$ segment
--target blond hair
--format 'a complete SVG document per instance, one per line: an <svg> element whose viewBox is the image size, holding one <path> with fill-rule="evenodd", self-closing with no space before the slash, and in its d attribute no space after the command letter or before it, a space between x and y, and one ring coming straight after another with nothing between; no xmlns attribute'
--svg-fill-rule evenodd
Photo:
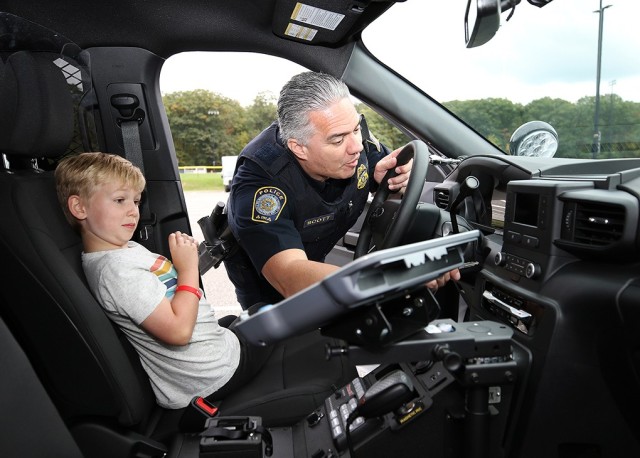
<svg viewBox="0 0 640 458"><path fill-rule="evenodd" d="M58 199L67 220L75 229L79 229L79 224L75 217L70 213L68 206L69 196L76 195L84 199L90 198L99 186L107 183L116 181L142 192L147 183L140 169L124 158L117 155L98 152L87 152L69 156L62 159L55 170L56 188Z"/></svg>

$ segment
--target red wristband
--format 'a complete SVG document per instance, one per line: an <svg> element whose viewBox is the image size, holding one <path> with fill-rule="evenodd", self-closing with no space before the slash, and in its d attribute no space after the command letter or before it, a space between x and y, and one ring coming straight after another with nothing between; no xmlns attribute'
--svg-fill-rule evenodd
<svg viewBox="0 0 640 458"><path fill-rule="evenodd" d="M196 288L186 285L178 285L176 289L176 293L180 291L186 291L191 293L197 296L199 301L202 297L202 292L200 289Z"/></svg>

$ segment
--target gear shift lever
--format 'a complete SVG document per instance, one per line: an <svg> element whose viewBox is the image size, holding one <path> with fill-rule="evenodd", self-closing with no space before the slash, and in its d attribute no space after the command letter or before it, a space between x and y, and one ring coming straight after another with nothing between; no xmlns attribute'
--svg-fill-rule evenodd
<svg viewBox="0 0 640 458"><path fill-rule="evenodd" d="M396 370L377 381L370 387L360 399L356 408L352 414L354 417L361 416L365 418L377 417L398 409L407 402L414 398L413 385L406 373L401 370Z"/></svg>

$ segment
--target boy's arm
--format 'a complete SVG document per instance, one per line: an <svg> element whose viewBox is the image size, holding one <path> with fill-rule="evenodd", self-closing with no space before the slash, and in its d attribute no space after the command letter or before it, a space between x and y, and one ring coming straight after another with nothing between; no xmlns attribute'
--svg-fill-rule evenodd
<svg viewBox="0 0 640 458"><path fill-rule="evenodd" d="M185 345L190 341L196 321L199 304L199 297L188 291L177 291L171 300L164 297L155 309L142 323L142 327L148 332L160 340L171 345ZM169 235L169 245L173 263L178 273L178 286L183 285L189 286L197 289L199 285L198 257L197 244L194 239L186 234L176 232Z"/></svg>

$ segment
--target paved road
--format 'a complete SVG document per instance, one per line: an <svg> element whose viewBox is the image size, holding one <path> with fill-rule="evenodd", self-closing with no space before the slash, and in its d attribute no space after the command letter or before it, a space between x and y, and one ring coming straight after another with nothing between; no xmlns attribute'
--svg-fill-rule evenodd
<svg viewBox="0 0 640 458"><path fill-rule="evenodd" d="M224 266L220 265L217 269L210 269L202 278L206 296L214 308L217 317L219 318L229 314L239 314L241 310L236 298L233 285L228 278ZM185 193L185 198L191 224L192 234L199 241L203 240L202 232L197 222L202 217L210 214L215 204L219 201L225 202L229 194L221 191L191 191Z"/></svg>

